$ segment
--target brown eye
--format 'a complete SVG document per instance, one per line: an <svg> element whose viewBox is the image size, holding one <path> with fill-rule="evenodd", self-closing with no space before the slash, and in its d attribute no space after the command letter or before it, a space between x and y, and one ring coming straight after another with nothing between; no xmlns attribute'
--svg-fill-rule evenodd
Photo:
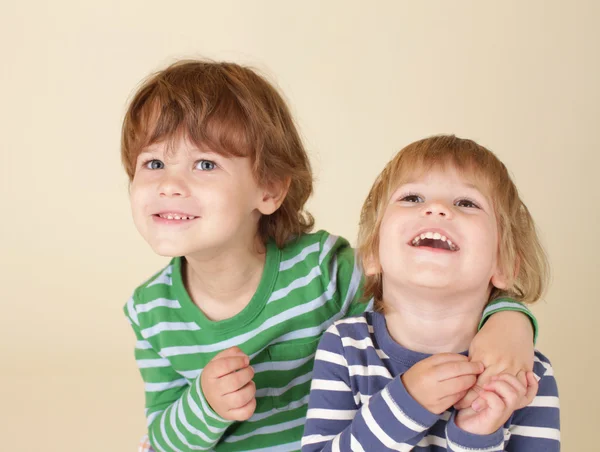
<svg viewBox="0 0 600 452"><path fill-rule="evenodd" d="M466 199L460 199L454 204L459 207L472 208L478 208L480 207L470 200Z"/></svg>
<svg viewBox="0 0 600 452"><path fill-rule="evenodd" d="M408 195L401 198L401 201L405 202L414 203L418 203L423 201L421 197L417 195Z"/></svg>

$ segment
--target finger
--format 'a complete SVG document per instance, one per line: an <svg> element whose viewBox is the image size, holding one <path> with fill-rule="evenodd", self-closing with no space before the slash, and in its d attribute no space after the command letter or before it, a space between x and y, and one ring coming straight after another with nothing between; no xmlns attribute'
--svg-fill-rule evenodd
<svg viewBox="0 0 600 452"><path fill-rule="evenodd" d="M218 386L220 394L224 395L235 392L244 387L247 383L251 381L254 375L254 370L250 365L244 368L235 372L232 372L218 379Z"/></svg>
<svg viewBox="0 0 600 452"><path fill-rule="evenodd" d="M450 361L436 366L436 379L441 382L450 379L460 376L469 375L478 375L485 370L481 362L457 361Z"/></svg>
<svg viewBox="0 0 600 452"><path fill-rule="evenodd" d="M256 389L255 383L252 380L243 387L237 391L228 394L223 396L223 399L227 407L229 407L228 411L229 411L243 407L248 404L249 401L255 397Z"/></svg>
<svg viewBox="0 0 600 452"><path fill-rule="evenodd" d="M526 388L528 386L527 381L527 376L526 378L527 372L527 371L522 369L517 373L516 377L521 384Z"/></svg>
<svg viewBox="0 0 600 452"><path fill-rule="evenodd" d="M493 392L489 391L482 391L479 395L481 399L485 401L488 405L488 409L496 413L502 413L505 409L505 405L502 399L498 395ZM482 408L478 406L478 412L482 410Z"/></svg>
<svg viewBox="0 0 600 452"><path fill-rule="evenodd" d="M254 412L256 408L256 399L252 398L247 404L239 408L233 409L228 412L227 419L239 421L243 421L247 420L251 417Z"/></svg>
<svg viewBox="0 0 600 452"><path fill-rule="evenodd" d="M209 376L213 378L220 378L233 372L237 370L245 368L249 365L249 358L246 356L237 355L235 356L229 356L225 357L215 360L211 361L211 366L209 370L207 365L207 368L210 372Z"/></svg>
<svg viewBox="0 0 600 452"><path fill-rule="evenodd" d="M524 397L526 393L527 387L526 383L524 384L521 383L518 378L510 374L503 374L493 378L493 381L503 381L509 384L514 390L517 394L519 398ZM525 374L522 375L525 377Z"/></svg>
<svg viewBox="0 0 600 452"><path fill-rule="evenodd" d="M441 395L440 399L446 396L466 391L472 388L476 381L475 376L471 375L464 375L443 381L438 383L439 388L439 392Z"/></svg>
<svg viewBox="0 0 600 452"><path fill-rule="evenodd" d="M443 397L439 400L440 405L444 405L449 408L450 407L454 405L459 401L464 398L467 393L467 391L462 391L457 393L448 395Z"/></svg>
<svg viewBox="0 0 600 452"><path fill-rule="evenodd" d="M493 392L499 396L502 400L506 408L512 411L514 411L518 405L520 399L519 395L513 386L505 381L497 380L485 386L486 392Z"/></svg>
<svg viewBox="0 0 600 452"><path fill-rule="evenodd" d="M539 386L538 380L536 376L533 372L527 372L526 377L528 385L527 388L526 393L521 402L518 408L522 408L531 404L535 398L537 394Z"/></svg>
<svg viewBox="0 0 600 452"><path fill-rule="evenodd" d="M458 410L463 409L469 407L478 396L477 392L472 388L470 388L464 397L456 403L454 404L454 408Z"/></svg>

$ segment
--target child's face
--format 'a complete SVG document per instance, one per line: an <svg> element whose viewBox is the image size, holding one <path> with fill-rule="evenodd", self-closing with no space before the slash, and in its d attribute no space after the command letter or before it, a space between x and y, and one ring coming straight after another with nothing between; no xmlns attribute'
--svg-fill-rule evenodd
<svg viewBox="0 0 600 452"><path fill-rule="evenodd" d="M489 199L452 167L445 170L433 169L417 179L399 186L392 195L383 217L380 230L379 263L383 276L384 299L387 290L426 288L444 290L453 293L480 291L483 295L490 287L490 283L503 289L504 282L500 274L498 264L498 231L495 213Z"/></svg>
<svg viewBox="0 0 600 452"><path fill-rule="evenodd" d="M138 230L156 253L166 256L189 256L197 253L214 254L229 248L254 246L258 221L264 208L263 192L254 179L249 158L227 158L215 153L202 151L186 140L180 140L168 151L165 143L154 144L141 153L137 160L135 173L130 189L130 198L134 222Z"/></svg>

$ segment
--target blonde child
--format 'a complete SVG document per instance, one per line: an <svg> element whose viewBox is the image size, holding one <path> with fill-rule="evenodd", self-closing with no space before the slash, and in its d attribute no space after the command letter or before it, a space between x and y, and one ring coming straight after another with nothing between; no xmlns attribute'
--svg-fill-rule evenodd
<svg viewBox="0 0 600 452"><path fill-rule="evenodd" d="M339 320L325 332L317 351L302 451L408 451L558 451L560 447L558 392L550 361L536 350L534 370L526 373L526 381L504 372L483 387L472 407L452 408L474 384L483 367L481 362L467 360L467 353L488 300L505 295L529 304L541 298L547 282L547 264L532 219L506 169L493 153L472 141L449 136L437 136L412 143L397 154L374 183L362 210L358 250L366 274L365 295L374 297L374 312Z"/></svg>

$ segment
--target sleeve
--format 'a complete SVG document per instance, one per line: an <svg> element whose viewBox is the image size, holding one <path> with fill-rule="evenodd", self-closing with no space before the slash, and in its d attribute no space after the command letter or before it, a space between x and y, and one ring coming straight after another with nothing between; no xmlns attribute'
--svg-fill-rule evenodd
<svg viewBox="0 0 600 452"><path fill-rule="evenodd" d="M333 320L362 314L365 310L369 310L373 303L363 299L363 277L361 269L356 258L355 251L344 238L325 233L321 240L319 262L322 275L330 281L331 290L335 291L339 306L339 315Z"/></svg>
<svg viewBox="0 0 600 452"><path fill-rule="evenodd" d="M400 376L395 378L381 391L370 398L368 402L359 408L351 387L349 367L343 352L343 346L335 324L323 336L316 355L304 436L302 440L302 452L353 450L381 450L387 448L398 450L408 450L440 417L425 409L409 395L402 383Z"/></svg>
<svg viewBox="0 0 600 452"><path fill-rule="evenodd" d="M519 311L530 318L534 332L534 344L536 343L538 335L538 325L537 320L531 311L522 303L520 303L510 298L504 297L493 300L489 303L484 310L482 316L478 329L481 329L487 320L494 314L503 311Z"/></svg>
<svg viewBox="0 0 600 452"><path fill-rule="evenodd" d="M134 331L136 338L135 359L144 382L148 431L148 436L153 448L158 452L181 452L191 450L209 450L214 447L232 421L225 420L213 411L204 396L200 382L200 375L190 382L173 369L168 359L161 356L144 337L138 320L134 302L132 297L125 307L125 313Z"/></svg>

